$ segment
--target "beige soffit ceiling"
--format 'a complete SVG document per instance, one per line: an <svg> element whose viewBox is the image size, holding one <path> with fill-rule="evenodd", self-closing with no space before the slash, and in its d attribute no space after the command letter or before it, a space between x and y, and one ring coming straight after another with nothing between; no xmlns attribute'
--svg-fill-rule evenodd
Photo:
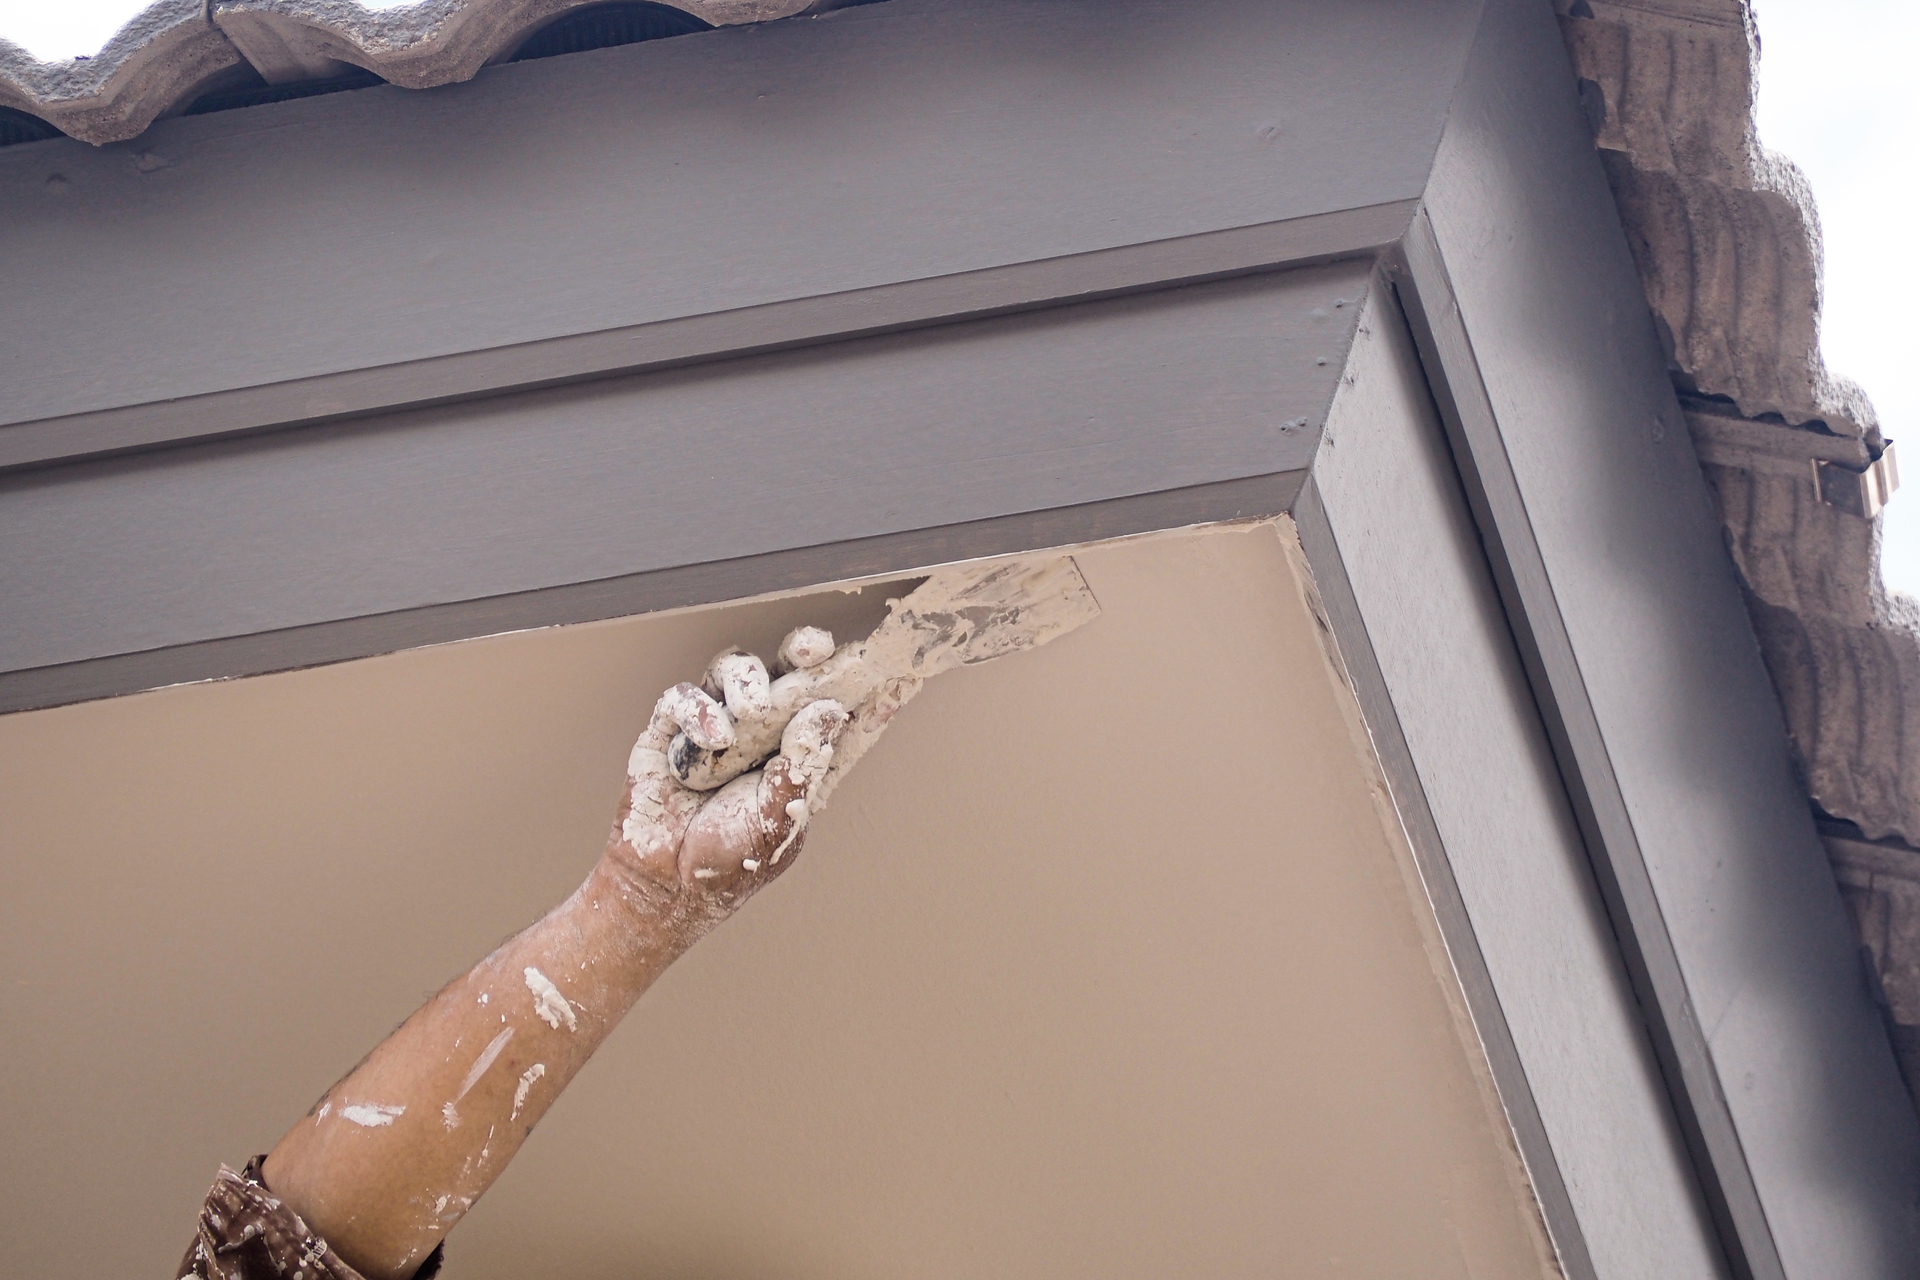
<svg viewBox="0 0 1920 1280"><path fill-rule="evenodd" d="M798 867L668 973L551 1113L515 1165L450 1240L450 1268L462 1276L885 1278L1234 1275L1502 1280L1556 1274L1515 1150L1350 694L1323 647L1290 525L1284 522L1127 540L1076 553L1103 616L1042 650L935 679L836 794ZM214 1166L259 1152L430 991L569 891L602 847L629 742L655 692L732 640L765 646L803 618L857 633L879 616L882 588L523 633L243 681L190 686L0 719L0 772L8 781L0 939L8 1161L0 1212L0 1274L155 1274L178 1255Z"/></svg>

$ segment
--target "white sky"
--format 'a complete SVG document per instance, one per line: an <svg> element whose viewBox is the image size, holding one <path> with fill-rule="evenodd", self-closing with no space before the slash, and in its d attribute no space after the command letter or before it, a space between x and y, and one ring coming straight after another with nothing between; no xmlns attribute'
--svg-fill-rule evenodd
<svg viewBox="0 0 1920 1280"><path fill-rule="evenodd" d="M1766 145L1793 158L1808 174L1819 202L1826 242L1825 350L1830 367L1861 382L1879 410L1884 432L1908 447L1909 488L1896 496L1885 517L1884 573L1889 586L1920 596L1920 372L1915 369L1920 332L1908 300L1920 295L1920 257L1907 246L1905 221L1920 199L1920 97L1910 88L1920 50L1920 7L1909 0L1755 0L1763 44L1759 131ZM0 0L0 35L46 60L96 52L122 23L145 6L140 0ZM370 8L396 8L409 0L361 0Z"/></svg>

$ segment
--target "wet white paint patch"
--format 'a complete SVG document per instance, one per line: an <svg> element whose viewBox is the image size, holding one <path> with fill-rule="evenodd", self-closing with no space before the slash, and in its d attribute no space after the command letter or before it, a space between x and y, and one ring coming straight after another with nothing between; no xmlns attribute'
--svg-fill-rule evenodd
<svg viewBox="0 0 1920 1280"><path fill-rule="evenodd" d="M406 1109L405 1105L354 1104L341 1108L342 1117L362 1127L383 1127L392 1125L397 1117L404 1115Z"/></svg>
<svg viewBox="0 0 1920 1280"><path fill-rule="evenodd" d="M535 967L527 967L524 971L524 979L533 997L536 1014L551 1027L556 1030L564 1020L569 1031L577 1030L577 1018L574 1010L553 983Z"/></svg>
<svg viewBox="0 0 1920 1280"><path fill-rule="evenodd" d="M543 1063L535 1063L521 1077L517 1086L510 1119L517 1118L534 1083L544 1076L546 1069Z"/></svg>

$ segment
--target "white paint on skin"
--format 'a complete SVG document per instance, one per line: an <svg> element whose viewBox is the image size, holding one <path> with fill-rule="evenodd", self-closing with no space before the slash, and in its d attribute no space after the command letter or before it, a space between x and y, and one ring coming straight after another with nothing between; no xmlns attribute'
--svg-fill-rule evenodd
<svg viewBox="0 0 1920 1280"><path fill-rule="evenodd" d="M837 781L926 679L946 670L1037 647L1095 618L1100 610L1070 558L1058 557L988 562L936 573L902 600L889 601L890 615L866 639L841 646L815 664L788 672L772 682L770 714L736 718L733 744L722 754L673 748L670 755L687 766L680 783L698 792L711 792L766 761L778 748L800 767L795 775L809 787L810 808L816 816ZM782 739L792 720L810 705L828 700L839 703L851 720L833 755L818 761L822 775L815 781ZM703 747L698 733L688 732L684 746ZM795 637L794 656L814 646Z"/></svg>
<svg viewBox="0 0 1920 1280"><path fill-rule="evenodd" d="M330 1099L321 1104L316 1114L316 1124L324 1120L329 1114L332 1108Z"/></svg>
<svg viewBox="0 0 1920 1280"><path fill-rule="evenodd" d="M710 696L722 701L731 718L736 722L743 717L754 718L766 716L772 710L768 671L758 657L737 649L730 649L716 656L709 665L704 690Z"/></svg>
<svg viewBox="0 0 1920 1280"><path fill-rule="evenodd" d="M354 1124L370 1128L391 1126L397 1117L404 1115L406 1109L405 1105L354 1104L342 1108L341 1115Z"/></svg>
<svg viewBox="0 0 1920 1280"><path fill-rule="evenodd" d="M543 1063L535 1063L521 1077L517 1086L510 1119L516 1119L522 1110L528 1095L534 1083L545 1075L546 1069Z"/></svg>
<svg viewBox="0 0 1920 1280"><path fill-rule="evenodd" d="M536 1014L552 1028L557 1030L563 1021L570 1032L577 1030L577 1017L573 1008L553 983L535 967L526 967L523 976L532 995Z"/></svg>
<svg viewBox="0 0 1920 1280"><path fill-rule="evenodd" d="M443 1125L450 1132L457 1129L460 1123L460 1118L454 1102L449 1101L442 1106Z"/></svg>
<svg viewBox="0 0 1920 1280"><path fill-rule="evenodd" d="M831 632L816 627L804 626L791 631L776 650L776 666L783 672L810 669L823 663L832 656L835 646Z"/></svg>
<svg viewBox="0 0 1920 1280"><path fill-rule="evenodd" d="M452 1102L456 1103L462 1100L497 1059L513 1036L515 1029L508 1027L497 1034L481 1052L465 1077Z"/></svg>

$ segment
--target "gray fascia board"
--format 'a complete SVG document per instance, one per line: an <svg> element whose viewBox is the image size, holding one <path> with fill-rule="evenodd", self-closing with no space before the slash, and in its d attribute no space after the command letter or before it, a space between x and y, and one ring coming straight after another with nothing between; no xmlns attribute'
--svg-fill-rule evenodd
<svg viewBox="0 0 1920 1280"><path fill-rule="evenodd" d="M265 430L312 426L351 418L837 341L1356 257L1371 258L1400 239L1419 203L1407 200L1189 236L893 284L487 349L43 420L0 424L0 472Z"/></svg>
<svg viewBox="0 0 1920 1280"><path fill-rule="evenodd" d="M1164 529L1229 522L1279 514L1290 508L1308 471L1303 469L734 559L672 567L620 577L238 636L0 674L0 714L75 703L161 687L297 669L518 630L587 622L744 599L832 582L907 574L918 568L1011 553L1054 548Z"/></svg>
<svg viewBox="0 0 1920 1280"><path fill-rule="evenodd" d="M419 643L410 617L432 612L440 639L459 638L449 625L528 627L575 618L540 610L591 584L731 562L778 564L775 554L917 532L931 546L944 528L1043 513L1304 471L1339 377L1372 264L1363 261L1244 276L782 352L14 473L0 488L0 668L12 708L149 687L147 681L239 675L321 661L305 639L273 658L270 637L377 616L389 621L346 628L364 647L332 646L327 661ZM234 669L131 656L215 644L203 652L250 655ZM1170 497L1180 523L1278 512L1206 507ZM717 599L784 586L715 568ZM82 671L97 660L119 675Z"/></svg>
<svg viewBox="0 0 1920 1280"><path fill-rule="evenodd" d="M1417 199L1473 26L1473 0L1437 0L1414 11L1291 0L1218 0L1204 19L1174 0L1112 0L1095 11L1041 0L894 0L810 20L729 29L487 69L468 83L417 91L385 87L160 122L134 145L51 142L0 150L0 302L9 324L0 352L0 422L27 423L390 368L490 351L533 360L527 380L648 362L644 348L547 360L540 343L599 334L618 346L650 325L945 278L1299 220ZM347 409L450 393L445 380L414 390L342 393ZM244 409L219 428L333 412Z"/></svg>
<svg viewBox="0 0 1920 1280"><path fill-rule="evenodd" d="M1491 973L1430 806L1418 766L1409 747L1393 697L1368 633L1364 614L1346 570L1322 494L1310 475L1291 510L1313 576L1319 606L1359 705L1445 945L1557 1257L1568 1280L1598 1280L1580 1220Z"/></svg>
<svg viewBox="0 0 1920 1280"><path fill-rule="evenodd" d="M1913 1193L1920 1184L1920 1132L1868 994L1836 888L1789 760L1786 736L1598 161L1589 142L1554 19L1547 6L1496 0L1454 102L1422 215L1407 237L1402 287L1543 712L1731 1265L1739 1276L1829 1280L1905 1275L1920 1252Z"/></svg>

